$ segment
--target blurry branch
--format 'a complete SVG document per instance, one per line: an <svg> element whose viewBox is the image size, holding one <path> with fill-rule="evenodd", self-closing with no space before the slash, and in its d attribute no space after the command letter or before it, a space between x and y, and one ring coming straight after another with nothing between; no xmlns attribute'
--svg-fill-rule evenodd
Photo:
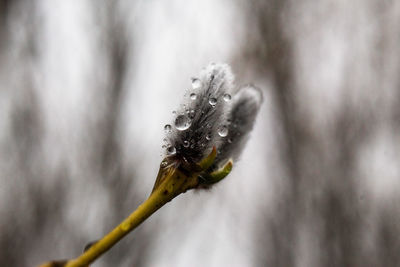
<svg viewBox="0 0 400 267"><path fill-rule="evenodd" d="M294 242L296 225L299 218L297 214L298 206L298 194L300 173L298 160L300 156L300 148L305 141L302 132L303 127L296 116L296 103L293 97L294 86L293 79L293 53L291 37L285 31L286 24L285 19L290 1L282 0L254 0L252 4L246 5L249 23L257 30L249 33L249 38L253 40L246 49L245 56L252 61L251 64L257 67L261 77L269 74L272 80L273 86L272 96L280 131L280 152L287 176L283 193L278 200L277 206L280 207L272 219L261 218L263 226L266 230L264 235L270 237L266 242L266 246L257 246L256 256L264 257L268 246L272 246L272 252L266 256L267 261L260 260L260 265L283 266L295 266Z"/></svg>
<svg viewBox="0 0 400 267"><path fill-rule="evenodd" d="M127 71L129 55L129 49L130 45L127 39L126 32L117 9L118 2L106 3L102 7L107 8L105 18L104 17L105 31L104 48L106 52L107 61L109 62L110 80L107 101L108 99L107 108L104 129L106 133L103 143L103 150L101 154L101 166L103 167L102 172L108 172L113 169L113 165L120 163L120 151L116 134L118 127L121 103L121 97L123 93L123 84Z"/></svg>
<svg viewBox="0 0 400 267"><path fill-rule="evenodd" d="M134 185L136 178L133 163L124 164L120 134L122 126L121 120L126 90L135 92L135 88L125 88L127 77L127 73L131 67L132 54L132 48L134 44L129 35L130 31L127 22L129 15L124 14L120 6L123 1L101 1L93 0L92 4L95 19L101 33L98 42L100 54L106 63L104 67L108 77L106 81L100 85L103 91L102 97L105 101L103 107L100 111L102 114L99 125L100 129L95 133L97 145L92 145L94 162L93 167L99 174L101 178L98 180L108 192L109 199L112 206L119 208L108 211L108 215L113 219L105 224L113 227L132 208L131 204L141 201L132 191L136 189ZM136 237L140 242L133 242L128 246L119 246L117 250L109 254L103 259L106 265L111 265L122 259L129 258L133 266L141 266L146 257L147 248L151 238L145 231L136 232Z"/></svg>
<svg viewBox="0 0 400 267"><path fill-rule="evenodd" d="M5 44L7 35L5 32L6 31L8 14L9 12L10 0L0 0L0 55Z"/></svg>
<svg viewBox="0 0 400 267"><path fill-rule="evenodd" d="M329 5L325 3L307 5L307 1L282 1L276 0L262 1L255 0L248 6L248 19L252 29L257 29L256 33L250 32L248 37L254 41L249 43L245 50L245 58L258 68L261 76L271 77L273 84L273 101L279 126L279 136L281 140L282 160L288 175L277 201L279 207L270 217L260 216L260 226L265 237L265 245L256 244L259 249L256 253L260 260L260 265L283 266L298 266L298 251L307 250L307 256L318 266L397 266L399 262L398 254L392 254L393 248L399 247L398 239L389 238L389 233L393 236L398 235L398 229L389 223L395 219L386 216L380 223L383 231L378 233L378 242L382 242L382 256L375 259L376 263L371 265L370 260L373 256L364 254L362 241L366 234L364 230L367 224L365 217L369 207L363 206L357 198L358 193L356 172L357 166L357 153L364 145L377 125L372 114L377 114L377 110L368 106L361 109L346 99L344 99L340 110L332 121L331 131L314 127L309 123L310 118L299 112L304 105L313 105L312 99L308 104L300 101L295 97L303 94L309 89L300 87L295 80L295 64L302 52L294 46L303 33L301 27L297 27L287 15L291 9L293 13L306 12L301 16L310 16L316 10L308 10L304 6L319 10ZM352 77L353 66L350 59L347 63L349 76L345 77L344 91L351 93L355 85L350 82L358 77ZM318 245L300 243L299 236L310 234ZM322 31L316 22L313 31ZM381 27L391 34L390 28L386 25ZM372 1L365 1L361 6L370 5ZM298 30L299 36L293 31L288 28ZM378 52L370 51L372 57ZM373 248L381 251L380 245ZM256 234L259 240L260 229ZM383 44L390 43L384 39Z"/></svg>

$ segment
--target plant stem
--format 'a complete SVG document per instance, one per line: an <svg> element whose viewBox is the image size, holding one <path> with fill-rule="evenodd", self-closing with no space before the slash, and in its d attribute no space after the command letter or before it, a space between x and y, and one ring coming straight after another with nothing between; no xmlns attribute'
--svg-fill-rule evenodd
<svg viewBox="0 0 400 267"><path fill-rule="evenodd" d="M66 262L65 267L85 267L87 266L112 247L120 240L139 225L161 207L174 198L187 190L195 187L198 183L197 176L188 177L178 170L174 168L166 171L161 169L160 168L159 177L162 176L162 181L155 189L146 201L143 202L134 212L115 228L101 239L95 243L81 255L75 259ZM45 267L57 266L54 262L41 265L41 267Z"/></svg>
<svg viewBox="0 0 400 267"><path fill-rule="evenodd" d="M86 266L92 262L109 249L146 219L151 215L165 203L161 203L160 194L155 192L143 203L128 217L121 223L109 233L100 240L94 244L85 252L82 255L75 259L70 261L66 264L66 267L75 267Z"/></svg>

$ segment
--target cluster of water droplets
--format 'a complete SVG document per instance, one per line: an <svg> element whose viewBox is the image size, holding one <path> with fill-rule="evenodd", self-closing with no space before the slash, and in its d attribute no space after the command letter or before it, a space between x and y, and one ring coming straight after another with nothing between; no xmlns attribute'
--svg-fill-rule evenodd
<svg viewBox="0 0 400 267"><path fill-rule="evenodd" d="M166 134L170 134L173 130L173 126L174 126L176 130L181 131L185 131L189 129L192 124L192 120L195 115L195 110L187 108L184 113L176 116L174 123L174 125L168 124L164 125L164 130ZM198 93L196 93L202 86L202 81L197 78L192 78L192 91L189 96L191 100L195 101L198 97ZM166 138L164 138L164 143L163 148L166 148L167 155L174 155L176 152L176 148L170 144ZM226 125L222 125L217 128L217 132L219 136L225 138L228 134L228 128ZM217 106L218 101L217 97L209 96L208 103L213 107ZM183 140L183 147L187 148L191 147L193 148L195 144L187 140ZM232 98L230 94L226 93L221 97L224 102L229 102ZM211 140L213 135L210 131L205 137L207 141ZM210 128L213 126L209 124L205 127ZM175 115L178 113L174 110L173 113ZM198 145L206 146L203 143ZM185 108L185 104L183 107ZM201 112L204 113L204 111Z"/></svg>

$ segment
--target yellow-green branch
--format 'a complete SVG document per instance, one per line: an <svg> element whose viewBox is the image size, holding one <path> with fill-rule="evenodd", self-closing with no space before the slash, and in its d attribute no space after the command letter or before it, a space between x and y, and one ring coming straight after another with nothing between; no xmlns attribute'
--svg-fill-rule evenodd
<svg viewBox="0 0 400 267"><path fill-rule="evenodd" d="M220 169L211 173L206 173L216 158L216 149L214 146L210 154L197 164L188 165L186 169L179 168L179 162L166 158L161 165L153 190L148 199L144 202L127 218L109 233L95 243L81 255L75 259L62 261L53 261L42 265L39 267L86 267L104 253L116 244L120 240L144 221L156 211L164 205L180 194L185 192L190 189L198 187L200 182L199 178L201 173L202 184L207 185L218 182L230 173L232 166L232 161L228 162Z"/></svg>
<svg viewBox="0 0 400 267"><path fill-rule="evenodd" d="M112 247L127 234L133 230L156 211L175 197L189 189L194 188L198 183L197 175L189 177L186 176L177 169L172 168L164 172L161 169L159 174L164 176L162 181L145 202L142 203L134 212L115 228L101 239L95 243L81 255L77 258L60 265L60 262L52 262L41 265L41 267L53 267L57 266L74 267L83 267L87 266Z"/></svg>

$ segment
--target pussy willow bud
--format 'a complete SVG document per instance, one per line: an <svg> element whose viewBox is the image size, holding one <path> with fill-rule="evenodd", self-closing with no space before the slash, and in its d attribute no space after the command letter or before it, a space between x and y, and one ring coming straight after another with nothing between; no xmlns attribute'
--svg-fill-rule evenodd
<svg viewBox="0 0 400 267"><path fill-rule="evenodd" d="M244 146L249 133L253 127L256 116L262 102L262 92L252 85L243 86L234 94L233 85L234 77L228 64L218 64L212 63L201 71L199 77L192 78L192 87L186 94L183 103L176 112L172 122L164 127L166 134L166 158L163 165L184 166L188 173L193 172L199 173L200 183L209 184L215 183L227 175L232 167L232 160L236 160ZM206 169L198 168L200 162L205 160L209 163Z"/></svg>
<svg viewBox="0 0 400 267"><path fill-rule="evenodd" d="M198 77L192 79L192 88L187 92L183 102L172 121L170 129L166 125L167 155L174 154L179 157L183 157L187 160L193 162L197 162L207 155L213 146L217 145L217 129L219 125L223 124L227 108L226 104L223 100L223 95L232 91L233 85L233 76L230 67L225 64L211 64L202 71Z"/></svg>
<svg viewBox="0 0 400 267"><path fill-rule="evenodd" d="M232 97L232 101L230 104L227 116L226 127L227 132L226 136L222 137L218 147L218 152L217 157L211 169L216 169L231 159L235 162L238 158L244 147L244 146L248 139L249 134L252 129L261 104L263 99L261 91L257 88L251 85L247 85L240 88L238 92Z"/></svg>

